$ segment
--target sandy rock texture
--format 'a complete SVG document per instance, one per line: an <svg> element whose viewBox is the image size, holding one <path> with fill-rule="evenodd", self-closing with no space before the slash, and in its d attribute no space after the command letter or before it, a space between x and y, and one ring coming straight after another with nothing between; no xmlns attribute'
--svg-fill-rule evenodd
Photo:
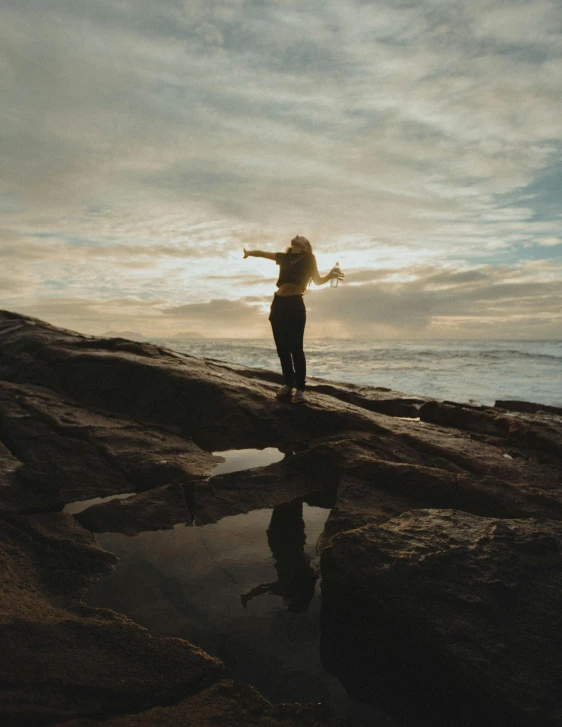
<svg viewBox="0 0 562 727"><path fill-rule="evenodd" d="M98 547L92 535L77 524L71 516L56 512L30 516L10 516L0 518L0 551L2 582L0 593L0 723L7 726L41 725L79 715L126 711L175 700L188 693L192 693L213 682L220 675L221 663L181 639L152 639L147 631L126 618L108 610L89 609L81 605L80 596L89 583L109 572L115 557Z"/></svg>
<svg viewBox="0 0 562 727"><path fill-rule="evenodd" d="M320 705L293 705L289 704L273 705L265 699L252 687L231 681L220 681L190 698L170 707L156 707L146 711L126 716L121 716L104 721L82 720L73 720L57 727L182 727L192 725L198 727L232 727L317 727L321 724L326 724L324 711Z"/></svg>
<svg viewBox="0 0 562 727"><path fill-rule="evenodd" d="M93 505L75 515L75 519L88 529L94 532L119 532L130 535L150 530L168 529L181 522L191 524L193 517L184 485L180 483L172 483L123 499L112 498L107 502Z"/></svg>
<svg viewBox="0 0 562 727"><path fill-rule="evenodd" d="M84 588L111 571L114 556L99 549L91 532L135 533L187 524L213 523L224 517L293 501L319 498L332 506L322 540L323 612L322 654L325 664L359 700L381 705L410 725L492 724L553 725L561 718L555 702L561 682L559 525L562 520L562 417L555 407L500 401L497 407L479 407L401 395L386 389L310 380L307 404L298 408L274 399L278 374L180 354L146 343L88 337L4 310L0 315L0 547L3 560L0 710L2 724L183 724L192 713L190 724L327 725L324 715L294 706L281 710L240 685L219 683L221 663L181 639L156 639L122 615L83 606ZM285 454L283 461L253 470L212 476L220 450L277 447ZM102 497L110 499L73 516L61 511L68 503ZM133 494L122 501L111 496Z"/></svg>
<svg viewBox="0 0 562 727"><path fill-rule="evenodd" d="M562 593L562 524L543 519L506 519L478 517L458 510L413 510L378 525L369 525L337 534L323 552L325 607L349 612L340 594L353 593L352 615L360 614L360 635L388 648L393 638L381 637L381 627L400 632L399 640L409 644L392 663L405 680L408 674L410 690L417 695L418 705L404 704L404 719L415 724L476 724L480 723L554 725L562 723L561 665ZM419 703L428 687L428 676L440 698L420 720ZM410 674L412 659L419 668ZM343 661L352 657L339 652ZM363 689L374 688L367 681ZM369 678L382 678L374 672Z"/></svg>

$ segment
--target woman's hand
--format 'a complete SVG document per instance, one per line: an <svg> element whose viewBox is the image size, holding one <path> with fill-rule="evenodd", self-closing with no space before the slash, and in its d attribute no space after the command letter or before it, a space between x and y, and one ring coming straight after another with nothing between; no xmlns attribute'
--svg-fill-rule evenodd
<svg viewBox="0 0 562 727"><path fill-rule="evenodd" d="M269 259L275 261L276 257L276 253L272 253L266 252L259 250L251 250L249 251L244 248L244 258L251 257L260 258L264 258Z"/></svg>
<svg viewBox="0 0 562 727"><path fill-rule="evenodd" d="M341 281L345 276L345 274L340 270L337 275L338 280ZM336 269L335 265L330 272L329 274L330 278L331 279Z"/></svg>

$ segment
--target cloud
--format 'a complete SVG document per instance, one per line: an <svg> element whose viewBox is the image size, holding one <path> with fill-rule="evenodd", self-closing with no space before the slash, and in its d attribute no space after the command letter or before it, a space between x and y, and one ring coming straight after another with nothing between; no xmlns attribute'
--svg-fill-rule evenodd
<svg viewBox="0 0 562 727"><path fill-rule="evenodd" d="M0 274L0 289L5 297L11 297L29 292L32 287L27 279L21 276L5 275Z"/></svg>
<svg viewBox="0 0 562 727"><path fill-rule="evenodd" d="M562 288L560 284L561 265L530 264L522 268L484 266L478 269L461 271L426 268L408 270L410 279L400 282L392 281L395 271L389 271L389 278L354 286L343 285L336 290L323 290L314 293L306 303L316 332L332 330L333 334L367 338L371 336L424 338L466 336L470 331L504 338L508 330L521 337L559 337L562 333Z"/></svg>
<svg viewBox="0 0 562 727"><path fill-rule="evenodd" d="M258 296L246 296L241 300L214 299L208 302L173 306L161 298L111 297L94 299L83 297L54 296L49 298L31 300L17 306L17 312L40 318L59 326L88 334L101 335L110 330L128 330L152 338L171 336L186 330L197 332L207 337L218 337L259 338L270 334L267 309L271 299Z"/></svg>
<svg viewBox="0 0 562 727"><path fill-rule="evenodd" d="M12 180L19 192L32 193L37 201L99 194L104 186L119 197L150 193L170 199L185 194L247 218L275 214L275 206L302 214L301 192L313 185L324 209L327 195L339 214L348 218L349 199L356 199L354 217L370 195L416 198L422 190L425 201L435 205L448 190L456 198L468 180L482 203L485 192L507 192L530 181L535 170L545 165L554 137L561 127L555 67L550 68L539 87L535 82L539 64L501 55L493 46L474 48L479 19L490 15L490 4L460 13L448 24L446 13L424 4L414 8L361 4L343 13L338 3L323 3L324 17L316 4L278 7L274 4L189 4L182 15L174 2L160 3L157 11L146 4L122 2L117 10L102 2L85 9L52 2L35 8L36 22L28 36L15 32L24 12L13 7L7 14L7 58L16 78L9 90L26 114L10 133L24 138L25 145L10 146L23 176ZM527 36L545 36L548 4L541 4L542 13L528 18ZM209 54L209 37L224 36L225 50ZM15 80L25 78L28 93L23 100Z"/></svg>
<svg viewBox="0 0 562 727"><path fill-rule="evenodd" d="M305 298L308 311L307 337L338 336L353 338L460 338L464 337L527 338L559 338L562 334L562 265L552 261L531 261L522 266L483 266L471 269L425 266L374 272L376 277L368 282L351 285L343 284L336 289L314 289ZM170 305L165 298L108 297L104 300L62 296L32 301L17 307L20 312L46 319L57 325L96 334L111 330L133 330L148 337L163 337L187 330L198 332L208 337L258 338L271 336L268 314L271 295L247 295L240 299L215 298L207 302Z"/></svg>
<svg viewBox="0 0 562 727"><path fill-rule="evenodd" d="M560 252L558 191L562 183L562 61L558 0L515 1L486 0L457 4L426 0L413 5L362 1L185 0L70 3L63 0L4 1L0 22L1 164L9 172L0 179L0 215L7 234L0 236L4 303L28 308L54 305L53 296L79 303L92 330L106 310L127 311L140 323L150 314L172 322L161 310L193 305L190 315L205 320L211 301L236 300L242 292L259 297L271 291L275 273L262 261L242 262L241 248L282 249L296 232L312 239L324 271L338 259L349 274L338 300L367 323L384 320L386 335L416 328L431 332L437 319L466 328L476 315L470 284L484 296L485 282L505 293L504 266L513 273L533 258L557 260ZM241 302L239 330L260 330L249 304ZM108 300L162 301L150 305L108 307ZM540 294L522 285L516 289L540 309ZM325 298L328 313L333 299L323 292L310 298L312 307ZM458 304L446 297L448 290L464 291ZM545 318L551 314L551 292L543 297ZM502 308L516 322L514 306ZM547 285L535 269L539 286Z"/></svg>
<svg viewBox="0 0 562 727"><path fill-rule="evenodd" d="M238 300L217 299L204 303L197 303L171 307L165 310L164 315L181 321L183 325L187 325L192 329L205 332L208 337L227 337L231 336L246 337L258 337L268 332L267 314L264 310L264 306Z"/></svg>

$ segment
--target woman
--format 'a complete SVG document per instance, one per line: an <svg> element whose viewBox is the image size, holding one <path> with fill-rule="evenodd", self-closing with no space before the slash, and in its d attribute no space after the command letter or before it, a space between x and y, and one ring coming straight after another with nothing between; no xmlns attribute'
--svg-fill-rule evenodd
<svg viewBox="0 0 562 727"><path fill-rule="evenodd" d="M322 285L332 279L333 269L324 276L320 276L310 243L307 239L301 236L296 236L284 253L272 253L256 250L250 251L244 250L244 258L251 256L274 260L280 267L279 277L276 284L278 288L274 296L269 317L277 350L280 360L285 383L277 392L277 397L290 397L295 386L296 390L292 397L292 403L303 403L305 399L304 394L306 374L306 363L303 347L303 339L306 320L306 311L303 299L303 295L311 280L317 285ZM344 277L340 271L338 278Z"/></svg>

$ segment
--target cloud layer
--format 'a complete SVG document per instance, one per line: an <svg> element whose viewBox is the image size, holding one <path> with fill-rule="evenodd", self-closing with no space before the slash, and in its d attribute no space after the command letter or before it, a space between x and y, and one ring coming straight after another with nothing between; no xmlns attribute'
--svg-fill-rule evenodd
<svg viewBox="0 0 562 727"><path fill-rule="evenodd" d="M347 284L336 289L312 289L305 299L308 311L307 336L312 337L373 338L558 338L562 325L562 265L539 261L519 266L485 266L461 271L451 268L427 266L396 270L365 270L349 274ZM271 296L246 295L237 300L218 298L205 302L171 305L165 298L111 297L101 300L77 297L54 297L41 301L34 298L20 308L22 312L57 321L65 327L102 333L112 330L123 330L134 321L137 331L147 336L160 337L172 336L179 332L193 332L209 337L227 338L231 336L253 338L270 335L268 312Z"/></svg>
<svg viewBox="0 0 562 727"><path fill-rule="evenodd" d="M495 0L456 3L427 0L418 3L244 0L180 0L71 3L61 0L4 1L0 22L1 162L7 171L0 182L0 304L95 333L113 327L150 331L155 318L170 328L212 320L217 332L267 334L267 327L258 322L276 275L267 261L242 261L242 246L280 250L295 233L307 234L315 244L320 267L325 271L337 260L351 273L337 297L318 291L308 302L319 331L345 310L362 324L346 326L355 335L409 335L419 330L436 335L561 335L553 290L562 282L559 191L562 186L562 11L557 0L505 3ZM452 275L448 294L428 278Z"/></svg>

